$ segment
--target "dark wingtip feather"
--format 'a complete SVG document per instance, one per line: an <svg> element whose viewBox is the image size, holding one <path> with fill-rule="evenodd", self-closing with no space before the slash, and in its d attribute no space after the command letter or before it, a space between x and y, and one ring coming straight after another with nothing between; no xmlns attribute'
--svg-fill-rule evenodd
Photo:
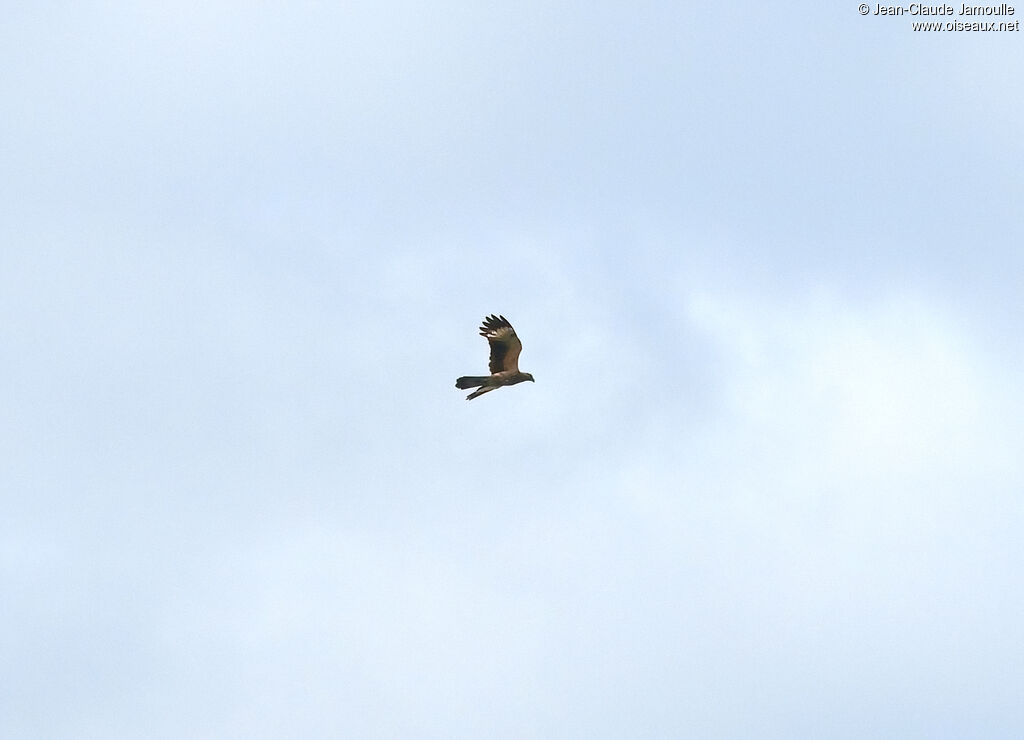
<svg viewBox="0 0 1024 740"><path fill-rule="evenodd" d="M502 328L507 328L511 329L511 323L502 315L491 314L485 317L479 330L480 335L486 337Z"/></svg>

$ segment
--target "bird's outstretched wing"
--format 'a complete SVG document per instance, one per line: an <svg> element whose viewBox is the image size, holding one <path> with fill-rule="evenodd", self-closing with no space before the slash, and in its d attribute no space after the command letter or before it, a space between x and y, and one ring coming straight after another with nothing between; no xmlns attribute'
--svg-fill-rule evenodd
<svg viewBox="0 0 1024 740"><path fill-rule="evenodd" d="M507 371L518 372L518 359L522 349L522 345L513 328L504 316L491 315L485 318L480 329L480 334L488 340L490 347L490 354L489 369L492 374Z"/></svg>

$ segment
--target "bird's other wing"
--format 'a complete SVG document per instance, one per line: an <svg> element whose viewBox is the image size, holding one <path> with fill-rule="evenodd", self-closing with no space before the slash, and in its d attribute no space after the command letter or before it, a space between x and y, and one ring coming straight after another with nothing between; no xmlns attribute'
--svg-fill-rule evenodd
<svg viewBox="0 0 1024 740"><path fill-rule="evenodd" d="M485 318L480 329L480 334L488 340L490 347L490 356L489 369L492 374L505 371L511 371L518 372L518 358L522 349L522 345L513 328L504 316L491 315Z"/></svg>

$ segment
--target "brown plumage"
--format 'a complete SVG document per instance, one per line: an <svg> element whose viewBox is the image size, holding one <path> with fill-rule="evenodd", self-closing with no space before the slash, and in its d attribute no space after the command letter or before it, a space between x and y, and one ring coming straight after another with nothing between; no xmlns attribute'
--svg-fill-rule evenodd
<svg viewBox="0 0 1024 740"><path fill-rule="evenodd" d="M518 359L522 349L522 345L512 326L504 316L492 314L484 319L479 333L487 339L490 347L490 357L489 364L490 376L464 376L457 379L456 387L460 389L479 387L479 389L468 395L466 400L470 400L502 386L511 385L526 381L535 382L532 374L520 372L518 368Z"/></svg>

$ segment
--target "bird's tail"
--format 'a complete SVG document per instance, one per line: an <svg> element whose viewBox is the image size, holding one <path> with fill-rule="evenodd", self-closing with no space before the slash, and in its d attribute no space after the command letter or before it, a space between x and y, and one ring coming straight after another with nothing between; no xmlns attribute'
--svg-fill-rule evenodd
<svg viewBox="0 0 1024 740"><path fill-rule="evenodd" d="M486 376L464 376L456 379L456 388L460 389L464 389L482 386L487 381L488 377Z"/></svg>

